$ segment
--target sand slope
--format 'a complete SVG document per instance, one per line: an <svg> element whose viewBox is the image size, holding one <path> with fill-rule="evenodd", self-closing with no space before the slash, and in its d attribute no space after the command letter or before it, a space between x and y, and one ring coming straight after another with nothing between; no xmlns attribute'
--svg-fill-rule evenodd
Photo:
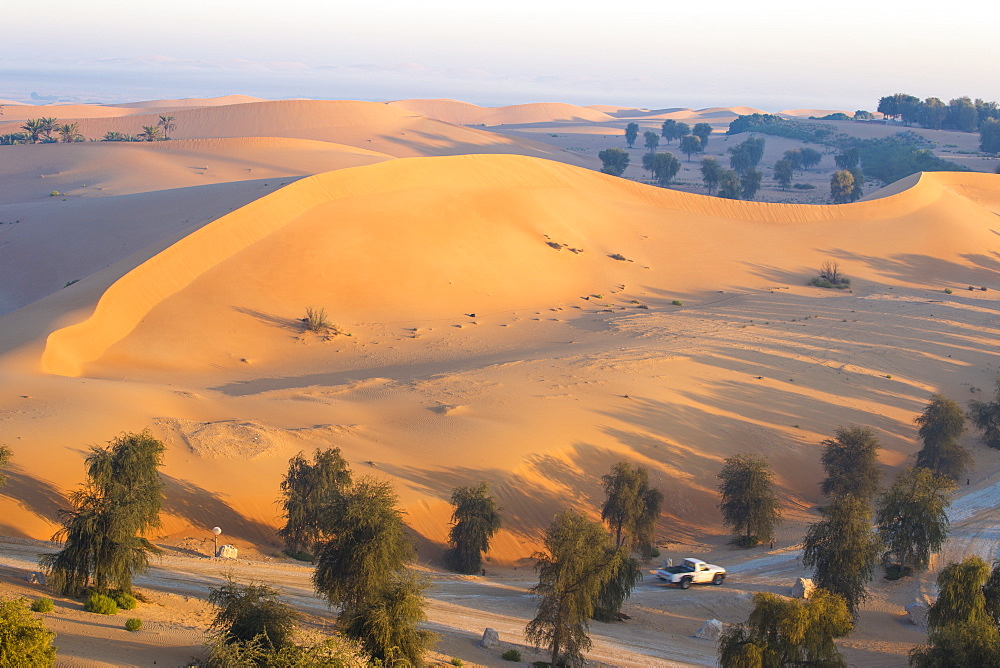
<svg viewBox="0 0 1000 668"><path fill-rule="evenodd" d="M536 103L489 108L449 99L411 99L391 102L391 106L398 107L421 115L450 123L465 125L494 125L540 123L564 121L580 121L603 122L611 120L609 115L590 107L583 107L562 103Z"/></svg>

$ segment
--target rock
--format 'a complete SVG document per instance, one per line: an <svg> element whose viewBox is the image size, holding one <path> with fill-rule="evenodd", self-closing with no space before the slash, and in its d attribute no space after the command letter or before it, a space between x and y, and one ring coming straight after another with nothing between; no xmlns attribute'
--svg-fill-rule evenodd
<svg viewBox="0 0 1000 668"><path fill-rule="evenodd" d="M46 577L44 573L38 572L33 572L29 575L24 578L28 583L33 584L46 585Z"/></svg>
<svg viewBox="0 0 1000 668"><path fill-rule="evenodd" d="M798 578L795 584L792 588L792 598L801 598L808 599L816 587L811 579L803 578Z"/></svg>
<svg viewBox="0 0 1000 668"><path fill-rule="evenodd" d="M218 558L229 559L237 560L238 552L237 548L233 545L223 545L219 547L217 555Z"/></svg>
<svg viewBox="0 0 1000 668"><path fill-rule="evenodd" d="M909 604L905 608L909 621L922 630L927 630L927 623L928 607L923 601L915 601Z"/></svg>
<svg viewBox="0 0 1000 668"><path fill-rule="evenodd" d="M487 627L484 631L482 639L480 640L479 645L484 648L493 649L499 647L500 643L498 631L492 628Z"/></svg>
<svg viewBox="0 0 1000 668"><path fill-rule="evenodd" d="M705 622L697 631L695 635L698 638L712 640L717 640L722 632L724 626L722 622L716 619L712 619Z"/></svg>

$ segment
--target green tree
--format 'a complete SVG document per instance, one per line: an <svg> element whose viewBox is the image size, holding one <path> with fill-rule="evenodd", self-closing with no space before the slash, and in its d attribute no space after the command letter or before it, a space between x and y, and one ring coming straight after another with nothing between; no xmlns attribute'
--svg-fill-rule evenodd
<svg viewBox="0 0 1000 668"><path fill-rule="evenodd" d="M880 98L877 108L877 112L882 113L886 119L890 119L895 118L898 114L897 98L893 96L887 96Z"/></svg>
<svg viewBox="0 0 1000 668"><path fill-rule="evenodd" d="M451 503L454 507L451 520L452 526L449 535L450 548L444 553L444 561L448 568L459 573L472 574L480 571L484 553L488 552L491 539L500 528L502 523L500 513L495 501L489 493L489 486L485 481L476 486L460 487L452 491Z"/></svg>
<svg viewBox="0 0 1000 668"><path fill-rule="evenodd" d="M551 654L551 665L556 666L561 658L570 666L583 666L583 653L590 648L591 642L588 636L589 620L593 615L596 601L604 584L617 570L624 555L624 548L616 549L601 525L570 510L557 515L545 536L545 551L534 554L540 582L531 590L540 598L536 617L526 625L525 637L537 647L546 646Z"/></svg>
<svg viewBox="0 0 1000 668"><path fill-rule="evenodd" d="M55 664L56 649L52 644L56 634L46 630L41 620L34 617L28 609L27 601L23 599L0 599L0 666L15 668L46 668Z"/></svg>
<svg viewBox="0 0 1000 668"><path fill-rule="evenodd" d="M857 616L858 607L868 596L866 586L872 579L882 548L881 542L872 527L872 514L868 503L857 495L838 496L826 510L826 518L810 526L805 537L803 555L803 565L814 568L814 581L817 586L844 597L852 616Z"/></svg>
<svg viewBox="0 0 1000 668"><path fill-rule="evenodd" d="M980 126L980 150L987 153L1000 153L1000 120L992 118L986 118Z"/></svg>
<svg viewBox="0 0 1000 668"><path fill-rule="evenodd" d="M692 129L691 134L698 137L700 141L700 152L703 152L707 146L708 140L713 131L712 126L707 123L696 123Z"/></svg>
<svg viewBox="0 0 1000 668"><path fill-rule="evenodd" d="M742 174L740 179L741 193L744 200L753 200L759 189L762 183L762 174L758 170L751 168Z"/></svg>
<svg viewBox="0 0 1000 668"><path fill-rule="evenodd" d="M722 170L719 176L719 196L723 198L732 199L740 199L742 194L742 186L739 175L735 170Z"/></svg>
<svg viewBox="0 0 1000 668"><path fill-rule="evenodd" d="M825 440L820 444L825 447L820 459L827 476L821 484L822 493L833 499L849 495L853 495L869 504L878 491L882 474L878 461L878 452L881 446L874 431L868 427L852 426L836 428L834 439Z"/></svg>
<svg viewBox="0 0 1000 668"><path fill-rule="evenodd" d="M910 665L920 668L949 668L953 666L994 666L1000 653L1000 637L995 620L990 616L984 588L991 576L989 566L979 556L971 556L958 563L951 563L942 570L937 579L939 595L928 611L928 644L914 648L910 654Z"/></svg>
<svg viewBox="0 0 1000 668"><path fill-rule="evenodd" d="M912 468L901 471L897 476L892 486L880 495L876 504L875 520L879 535L889 554L894 555L898 560L900 574L905 576L910 568L925 569L932 553L940 549L946 539L949 523L946 510L950 504L949 494L955 487L955 481L925 468Z"/></svg>
<svg viewBox="0 0 1000 668"><path fill-rule="evenodd" d="M305 458L301 452L289 460L287 472L281 483L281 502L286 524L278 530L278 535L284 540L287 552L294 554L307 550L314 554L316 543L329 535L324 525L331 507L335 505L343 491L351 485L351 471L339 448L314 451L312 463Z"/></svg>
<svg viewBox="0 0 1000 668"><path fill-rule="evenodd" d="M131 592L133 574L146 570L150 554L160 551L141 535L151 528L158 527L163 485L157 469L162 465L164 446L148 432L125 433L113 440L107 448L93 448L86 460L88 482L71 496L75 509L62 511L62 526L53 539L65 541L61 552L42 556L40 562L49 574L50 584L58 591L66 595L78 596L91 585L100 594L112 589Z"/></svg>
<svg viewBox="0 0 1000 668"><path fill-rule="evenodd" d="M643 153L642 164L644 171L649 172L652 176L654 164L656 154L650 153Z"/></svg>
<svg viewBox="0 0 1000 668"><path fill-rule="evenodd" d="M842 204L854 201L855 181L854 175L849 170L839 170L832 175L831 180L831 199L834 204Z"/></svg>
<svg viewBox="0 0 1000 668"><path fill-rule="evenodd" d="M803 168L806 169L817 166L822 160L822 154L814 149L808 148L803 148L801 151L801 163Z"/></svg>
<svg viewBox="0 0 1000 668"><path fill-rule="evenodd" d="M708 191L709 195L713 195L714 191L719 185L722 169L718 162L713 157L706 157L701 160L700 168L703 182Z"/></svg>
<svg viewBox="0 0 1000 668"><path fill-rule="evenodd" d="M851 170L859 166L860 153L857 147L848 149L841 153L835 156L834 160L837 167L842 170Z"/></svg>
<svg viewBox="0 0 1000 668"><path fill-rule="evenodd" d="M759 163L762 158L765 146L765 140L762 138L756 138L750 137L739 144L728 149L730 155L730 167L741 175L745 174L748 170L755 168Z"/></svg>
<svg viewBox="0 0 1000 668"><path fill-rule="evenodd" d="M83 140L83 135L79 133L79 123L69 124L59 125L56 129L60 136L60 141L67 143L71 143L81 141Z"/></svg>
<svg viewBox="0 0 1000 668"><path fill-rule="evenodd" d="M996 380L996 389L992 401L973 400L969 402L968 418L980 432L983 442L991 448L1000 449L1000 375Z"/></svg>
<svg viewBox="0 0 1000 668"><path fill-rule="evenodd" d="M601 161L603 166L601 172L620 177L628 166L629 162L629 156L626 151L618 148L609 148L599 152L598 156Z"/></svg>
<svg viewBox="0 0 1000 668"><path fill-rule="evenodd" d="M241 584L234 581L231 576L227 576L226 583L216 588L210 588L208 602L217 607L211 628L219 641L226 644L241 643L258 640L267 648L278 649L290 646L299 615L293 608L278 599L279 591L265 584L259 583Z"/></svg>
<svg viewBox="0 0 1000 668"><path fill-rule="evenodd" d="M672 153L665 152L653 154L652 167L653 175L659 185L665 186L669 185L680 169L680 163Z"/></svg>
<svg viewBox="0 0 1000 668"><path fill-rule="evenodd" d="M874 119L874 114L866 110L857 110L854 114L854 120L862 121L866 121Z"/></svg>
<svg viewBox="0 0 1000 668"><path fill-rule="evenodd" d="M144 141L150 142L162 139L160 126L153 125L151 126L143 126L143 132L138 136Z"/></svg>
<svg viewBox="0 0 1000 668"><path fill-rule="evenodd" d="M835 638L846 636L853 628L851 615L843 597L818 588L809 599L791 599L767 592L754 593L754 607L745 623L737 624L725 630L719 638L719 664L724 668L747 668L756 667L779 668L785 666L845 666L834 642Z"/></svg>
<svg viewBox="0 0 1000 668"><path fill-rule="evenodd" d="M639 128L638 124L634 122L630 122L626 127L625 132L624 132L628 148L633 148L634 143L638 135Z"/></svg>
<svg viewBox="0 0 1000 668"><path fill-rule="evenodd" d="M795 148L784 151L783 158L791 163L793 171L799 171L803 169L802 149L798 148Z"/></svg>
<svg viewBox="0 0 1000 668"><path fill-rule="evenodd" d="M957 130L967 132L976 132L978 125L978 114L975 106L968 96L950 100L948 107L948 115L946 124L950 127Z"/></svg>
<svg viewBox="0 0 1000 668"><path fill-rule="evenodd" d="M965 416L958 403L939 394L934 394L923 413L914 420L920 426L918 434L924 445L916 456L916 466L929 469L957 481L965 472L971 463L971 454L958 443L958 438L966 431Z"/></svg>
<svg viewBox="0 0 1000 668"><path fill-rule="evenodd" d="M702 143L700 138L694 135L687 135L680 138L680 151L686 154L690 163L691 160L691 154L702 152Z"/></svg>
<svg viewBox="0 0 1000 668"><path fill-rule="evenodd" d="M719 489L721 499L719 505L723 518L724 525L732 529L734 542L742 547L751 547L774 538L774 529L780 522L780 508L773 480L774 474L764 458L742 453L726 459L718 477L721 481Z"/></svg>
<svg viewBox="0 0 1000 668"><path fill-rule="evenodd" d="M6 483L7 479L4 471L10 464L12 460L13 454L10 448L5 445L0 445L0 488Z"/></svg>
<svg viewBox="0 0 1000 668"><path fill-rule="evenodd" d="M43 130L45 125L42 119L28 119L20 126L28 136L28 140L33 144L39 142L42 136Z"/></svg>
<svg viewBox="0 0 1000 668"><path fill-rule="evenodd" d="M775 180L783 190L787 190L791 185L793 178L793 167L791 162L787 158L776 161L773 170L773 175Z"/></svg>
<svg viewBox="0 0 1000 668"><path fill-rule="evenodd" d="M419 629L417 625L426 620L423 593L425 586L413 573L396 572L386 586L377 592L366 605L351 617L345 629L346 636L360 640L362 648L376 660L387 666L402 665L421 665L420 657L435 644L436 637L434 633Z"/></svg>
<svg viewBox="0 0 1000 668"><path fill-rule="evenodd" d="M649 131L644 132L644 140L645 146L650 153L655 152L659 142L659 136L655 132Z"/></svg>
<svg viewBox="0 0 1000 668"><path fill-rule="evenodd" d="M692 134L692 133L688 124L683 122L677 122L675 126L675 137L679 139L680 138L687 135Z"/></svg>
<svg viewBox="0 0 1000 668"><path fill-rule="evenodd" d="M661 129L661 135L668 143L680 136L676 134L677 122L672 119L668 119L663 122Z"/></svg>
<svg viewBox="0 0 1000 668"><path fill-rule="evenodd" d="M43 141L48 142L54 141L52 138L52 134L56 129L57 118L53 117L43 117L38 119L41 125L41 130Z"/></svg>
<svg viewBox="0 0 1000 668"><path fill-rule="evenodd" d="M931 97L925 100L923 105L920 123L926 127L932 129L941 129L944 125L947 119L948 113L948 106L943 103L939 98Z"/></svg>
<svg viewBox="0 0 1000 668"><path fill-rule="evenodd" d="M170 139L169 135L175 128L176 130L175 116L171 115L160 115L157 125L162 129L164 140Z"/></svg>

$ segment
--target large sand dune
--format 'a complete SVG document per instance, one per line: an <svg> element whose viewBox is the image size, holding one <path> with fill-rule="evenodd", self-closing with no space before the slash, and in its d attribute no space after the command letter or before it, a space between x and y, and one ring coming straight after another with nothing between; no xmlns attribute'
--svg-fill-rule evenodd
<svg viewBox="0 0 1000 668"><path fill-rule="evenodd" d="M571 121L605 122L613 119L609 115L590 107L583 107L562 103L538 103L497 107L483 107L450 99L412 99L391 102L390 105L428 117L454 124L491 126L509 124L526 124Z"/></svg>

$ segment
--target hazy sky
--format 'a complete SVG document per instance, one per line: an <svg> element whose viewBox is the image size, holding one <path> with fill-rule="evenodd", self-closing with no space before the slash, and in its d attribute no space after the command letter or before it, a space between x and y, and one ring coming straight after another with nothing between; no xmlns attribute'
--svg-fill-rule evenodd
<svg viewBox="0 0 1000 668"><path fill-rule="evenodd" d="M486 105L548 101L664 108L744 104L772 111L795 107L873 109L879 96L899 92L949 99L963 95L999 100L1000 1L960 0L936 4L932 14L915 3L815 0L769 4L724 0L687 6L662 0L619 3L563 0L429 1L361 0L182 0L146 5L118 0L49 0L43 5L13 1L4 11L5 34L0 45L0 98L29 102L32 95L68 101L112 101L245 94L263 97L388 100L412 97L449 97Z"/></svg>

